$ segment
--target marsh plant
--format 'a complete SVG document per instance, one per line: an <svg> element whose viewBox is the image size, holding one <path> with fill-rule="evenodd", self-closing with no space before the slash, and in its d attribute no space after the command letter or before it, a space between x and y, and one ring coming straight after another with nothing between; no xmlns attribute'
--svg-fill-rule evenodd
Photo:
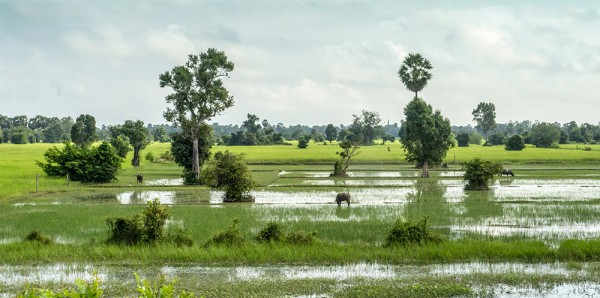
<svg viewBox="0 0 600 298"><path fill-rule="evenodd" d="M24 237L24 241L40 243L41 244L47 245L53 243L52 239L48 236L36 230L33 230Z"/></svg>
<svg viewBox="0 0 600 298"><path fill-rule="evenodd" d="M148 201L146 208L142 211L143 219L140 215L136 215L129 219L125 218L107 218L106 220L109 230L109 237L108 242L111 243L132 245L142 243L151 244L161 240L163 236L163 232L166 220L170 218L167 206L161 205L157 198L152 201Z"/></svg>
<svg viewBox="0 0 600 298"><path fill-rule="evenodd" d="M465 170L464 179L467 183L465 187L466 190L488 190L488 183L497 175L502 171L502 166L498 162L484 161L478 158L475 158L470 161L465 162L463 165L463 169Z"/></svg>
<svg viewBox="0 0 600 298"><path fill-rule="evenodd" d="M443 240L438 235L434 234L428 224L428 218L425 217L415 223L399 219L396 221L390 230L385 242L385 246L389 247L399 245L420 244L439 243Z"/></svg>

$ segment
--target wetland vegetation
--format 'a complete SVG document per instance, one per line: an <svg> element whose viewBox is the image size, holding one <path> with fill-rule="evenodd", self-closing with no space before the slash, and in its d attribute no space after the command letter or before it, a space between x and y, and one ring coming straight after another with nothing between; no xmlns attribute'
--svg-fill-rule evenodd
<svg viewBox="0 0 600 298"><path fill-rule="evenodd" d="M107 296L134 295L136 282L133 272L153 281L162 276L176 280L175 288L207 297L240 296L277 296L386 297L400 293L407 297L443 296L536 296L581 293L597 295L600 285L595 283L600 271L600 145L590 145L591 151L578 150L576 146L565 145L558 149L527 148L522 151L507 152L500 146L474 146L450 149L445 161L449 168L430 168L430 179L419 178L420 170L404 162L399 143L363 147L347 171L348 177L330 179L331 164L339 159L334 152L340 147L333 145L313 144L304 150L293 146L227 147L230 152L244 153L256 185L251 193L255 203L222 203L222 192L201 186L182 186L181 169L173 162L142 162L139 168L124 162L115 182L104 184L88 184L40 175L36 190L36 174L42 172L35 165L49 146L42 144L19 145L1 144L0 176L0 241L2 274L0 288L6 296L23 290L25 285L58 289L73 285L76 278L91 280L95 271ZM128 218L143 211L148 201L154 199L167 206L171 217L165 222L165 234L183 229L193 242L193 246L180 246L168 241L130 246L108 244L107 218ZM515 172L515 177L498 177L488 191L464 191L462 163L476 156L508 166ZM385 246L385 241L397 219L416 222L425 217L431 230L440 240L430 244ZM257 236L273 221L287 234L314 234L314 241L307 245L287 242L257 241ZM204 245L218 231L227 231L234 219L239 221L235 228L244 241L240 246ZM338 208L334 200L337 192L351 192L352 205ZM48 244L22 240L33 231L52 239ZM157 156L169 149L168 144L152 143L145 150ZM144 184L136 183L136 173L144 173ZM223 151L224 147L216 146L213 151Z"/></svg>

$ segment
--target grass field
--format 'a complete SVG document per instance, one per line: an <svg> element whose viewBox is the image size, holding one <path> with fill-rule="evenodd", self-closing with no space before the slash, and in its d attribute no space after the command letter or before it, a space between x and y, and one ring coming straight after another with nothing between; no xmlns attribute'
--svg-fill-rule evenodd
<svg viewBox="0 0 600 298"><path fill-rule="evenodd" d="M46 177L35 164L52 145L44 144L17 145L0 144L0 243L2 272L33 272L38 264L61 264L109 266L104 276L113 295L132 295L133 286L121 287L108 281L120 272L130 278L133 271L165 273L180 280L180 287L211 297L323 295L333 297L385 297L400 290L409 297L494 296L495 284L544 288L544 282L552 284L572 283L575 288L582 282L600 276L600 194L600 145L565 145L560 149L527 148L519 152L509 152L500 147L475 146L451 149L447 155L448 168L434 168L430 179L418 178L419 170L404 161L398 142L364 147L349 169L351 177L344 179L328 178L338 149L336 144L310 144L306 150L294 146L234 147L214 146L213 151L244 153L257 184L254 204L221 204L217 193L207 188L175 185L149 185L154 180L180 178L181 170L174 162L154 163L143 160L140 167L134 169L126 159L116 182L101 185L85 184ZM226 281L238 270L249 270L252 277L262 270L295 270L299 267L339 266L363 264L409 266L389 270L423 270L431 264L452 264L466 262L499 263L538 263L541 269L534 273L508 272L504 273L466 274L459 283L445 275L414 274L381 278L357 274L340 287L336 279L317 274L297 279L281 274L269 279ZM195 243L192 247L177 247L170 243L128 247L105 244L108 217L129 217L142 212L146 199L158 198L168 203L172 218L166 230L181 226ZM498 179L492 190L485 192L464 192L460 162L474 158L497 161L514 170L518 176ZM391 248L382 246L390 228L396 219L418 220L427 215L433 230L444 239L443 243ZM270 221L278 222L286 232L315 232L317 241L314 245L261 244L253 240L258 232ZM240 220L239 228L247 243L240 247L203 247L216 230L225 230L235 218ZM207 282L195 282L197 272L187 267L198 265L225 269ZM48 245L22 242L23 237L35 229L51 237L56 243ZM333 201L336 192L349 191L353 197L353 206L338 208ZM544 273L543 267L556 261L577 274ZM154 143L141 152L143 157L149 151L156 157L169 149L169 144ZM34 281L34 285L56 288L68 284L68 279L54 282ZM144 173L145 184L136 184L135 174ZM19 289L18 283L13 283L10 292ZM36 193L36 173L40 179Z"/></svg>

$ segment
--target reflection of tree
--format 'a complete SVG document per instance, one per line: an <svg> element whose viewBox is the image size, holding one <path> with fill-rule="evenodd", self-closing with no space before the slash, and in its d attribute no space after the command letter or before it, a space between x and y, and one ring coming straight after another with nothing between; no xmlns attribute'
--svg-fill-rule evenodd
<svg viewBox="0 0 600 298"><path fill-rule="evenodd" d="M513 180L514 179L497 179L497 180L499 184L499 185L504 186L510 186L512 184Z"/></svg>
<svg viewBox="0 0 600 298"><path fill-rule="evenodd" d="M335 213L336 217L340 218L341 219L349 219L351 215L351 208L349 207L344 207L338 206Z"/></svg>
<svg viewBox="0 0 600 298"><path fill-rule="evenodd" d="M404 216L406 220L413 221L417 221L425 216L429 217L428 222L434 226L441 226L446 227L450 225L450 219L451 213L449 205L444 196L447 187L445 186L434 179L417 179L415 185L415 192L408 195L408 202L404 211Z"/></svg>
<svg viewBox="0 0 600 298"><path fill-rule="evenodd" d="M475 219L479 222L481 219L489 217L497 217L502 215L503 211L502 205L499 203L494 201L494 191L495 190L491 189L486 191L465 191L465 197L463 205L464 205L466 212L461 215L465 220L475 220Z"/></svg>

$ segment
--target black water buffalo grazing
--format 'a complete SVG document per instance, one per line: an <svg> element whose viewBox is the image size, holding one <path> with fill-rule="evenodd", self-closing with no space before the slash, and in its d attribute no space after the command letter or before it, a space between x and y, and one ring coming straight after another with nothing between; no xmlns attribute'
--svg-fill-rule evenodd
<svg viewBox="0 0 600 298"><path fill-rule="evenodd" d="M137 183L143 183L143 174L141 173L136 175L137 181Z"/></svg>
<svg viewBox="0 0 600 298"><path fill-rule="evenodd" d="M346 201L349 207L350 205L350 198L351 198L349 193L338 193L336 196L336 202L338 206L340 206L342 201Z"/></svg>
<svg viewBox="0 0 600 298"><path fill-rule="evenodd" d="M503 169L500 174L500 176L506 175L506 176L510 175L511 176L515 176L512 170L508 169Z"/></svg>

